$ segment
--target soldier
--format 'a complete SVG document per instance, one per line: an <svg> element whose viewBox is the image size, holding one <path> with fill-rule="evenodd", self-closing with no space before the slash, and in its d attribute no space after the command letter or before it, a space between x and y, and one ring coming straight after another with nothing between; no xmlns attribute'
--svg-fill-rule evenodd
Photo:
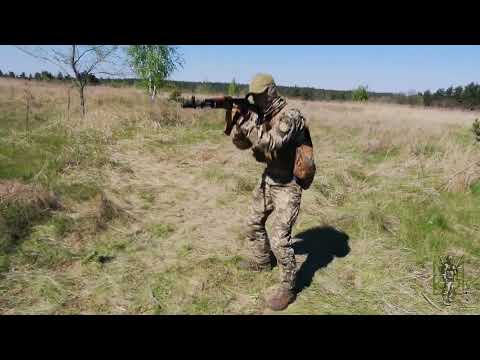
<svg viewBox="0 0 480 360"><path fill-rule="evenodd" d="M273 77L267 74L258 74L251 80L249 91L258 110L258 114L250 112L243 115L232 132L232 142L240 149L250 149L257 161L267 164L261 179L253 193L253 199L247 220L247 239L252 251L252 258L241 262L240 267L255 271L270 271L273 266L272 262L274 255L280 270L280 283L268 290L266 298L267 305L273 310L284 310L295 298L296 262L291 240L291 233L299 212L302 194L302 188L293 174L297 144L302 141L305 134L305 119L299 111L288 107L285 99L279 95ZM269 237L266 231L265 224L269 215L273 215L272 232Z"/></svg>
<svg viewBox="0 0 480 360"><path fill-rule="evenodd" d="M458 266L454 264L452 256L448 255L446 258L445 262L442 263L441 267L442 271L442 275L444 282L444 287L442 295L443 295L444 301L445 304L449 305L452 301L454 293L454 283L457 277L458 273Z"/></svg>

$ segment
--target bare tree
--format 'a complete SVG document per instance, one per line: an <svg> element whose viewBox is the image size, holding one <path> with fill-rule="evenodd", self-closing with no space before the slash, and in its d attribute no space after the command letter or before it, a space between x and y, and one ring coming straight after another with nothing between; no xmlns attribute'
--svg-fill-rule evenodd
<svg viewBox="0 0 480 360"><path fill-rule="evenodd" d="M34 47L26 46L15 46L20 50L25 53L36 58L50 63L56 66L64 73L70 76L79 92L82 116L85 116L86 111L84 90L88 83L88 80L91 75L98 75L102 74L112 76L118 76L122 74L122 62L119 51L120 46L114 45L69 45L67 46L53 46L49 47L41 46Z"/></svg>

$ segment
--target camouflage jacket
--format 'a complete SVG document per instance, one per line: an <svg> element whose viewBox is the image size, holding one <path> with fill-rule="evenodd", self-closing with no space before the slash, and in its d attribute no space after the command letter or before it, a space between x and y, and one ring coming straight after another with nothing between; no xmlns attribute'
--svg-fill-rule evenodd
<svg viewBox="0 0 480 360"><path fill-rule="evenodd" d="M302 142L304 134L305 125L305 119L299 110L291 108L288 105L275 116L268 123L258 124L258 114L251 112L247 113L237 124L232 133L232 140L236 147L240 149L251 149L254 156L258 162L266 163L266 175L276 182L285 183L293 180L293 171L297 144Z"/></svg>

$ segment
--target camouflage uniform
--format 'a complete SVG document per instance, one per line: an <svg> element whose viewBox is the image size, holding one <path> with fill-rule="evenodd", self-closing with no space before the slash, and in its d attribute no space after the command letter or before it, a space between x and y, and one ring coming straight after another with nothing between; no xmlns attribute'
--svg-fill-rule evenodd
<svg viewBox="0 0 480 360"><path fill-rule="evenodd" d="M305 120L298 110L285 107L268 123L257 125L258 115L250 111L232 133L233 143L240 149L251 148L253 154L257 161L266 163L266 168L259 183L253 192L253 202L249 210L249 215L247 221L247 238L252 249L255 262L267 265L270 261L270 249L276 257L281 273L281 286L289 290L293 290L295 285L296 263L291 240L291 231L299 213L302 193L302 189L293 176L293 171L297 141L301 141L304 134ZM269 240L265 226L267 219L273 213L272 233Z"/></svg>

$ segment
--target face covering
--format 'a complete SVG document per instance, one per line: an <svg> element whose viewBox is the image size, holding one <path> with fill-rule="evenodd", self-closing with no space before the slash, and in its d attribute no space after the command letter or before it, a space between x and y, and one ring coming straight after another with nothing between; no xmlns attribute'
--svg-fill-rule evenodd
<svg viewBox="0 0 480 360"><path fill-rule="evenodd" d="M260 115L259 122L269 121L277 114L281 111L286 104L286 100L282 97L278 95L277 91L275 86L270 86L264 93L260 94L256 94L250 93L245 96L248 98L251 96L253 97L253 102L257 109L257 113Z"/></svg>

